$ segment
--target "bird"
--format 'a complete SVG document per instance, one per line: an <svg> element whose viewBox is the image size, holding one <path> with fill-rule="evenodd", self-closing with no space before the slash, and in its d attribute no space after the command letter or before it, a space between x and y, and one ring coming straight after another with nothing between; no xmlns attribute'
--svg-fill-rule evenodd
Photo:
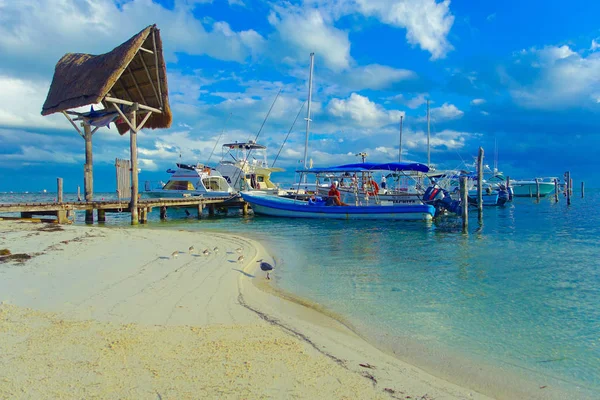
<svg viewBox="0 0 600 400"><path fill-rule="evenodd" d="M238 253L240 253L244 250L240 247L236 249L237 254Z"/></svg>
<svg viewBox="0 0 600 400"><path fill-rule="evenodd" d="M195 251L194 246L190 246L189 249L189 253L191 254Z"/></svg>
<svg viewBox="0 0 600 400"><path fill-rule="evenodd" d="M239 264L240 263L244 261L244 256L242 255L240 255L237 260Z"/></svg>
<svg viewBox="0 0 600 400"><path fill-rule="evenodd" d="M203 252L204 255L207 256L211 253L210 252L208 249L205 249Z"/></svg>
<svg viewBox="0 0 600 400"><path fill-rule="evenodd" d="M219 250L219 248L218 247L214 247L213 250L216 254Z"/></svg>
<svg viewBox="0 0 600 400"><path fill-rule="evenodd" d="M175 251L171 254L172 258L177 258L179 252L177 251Z"/></svg>
<svg viewBox="0 0 600 400"><path fill-rule="evenodd" d="M268 280L269 278L270 280L269 271L271 271L275 268L272 265L266 262L264 262L260 261L260 266L261 270L266 272L266 276Z"/></svg>

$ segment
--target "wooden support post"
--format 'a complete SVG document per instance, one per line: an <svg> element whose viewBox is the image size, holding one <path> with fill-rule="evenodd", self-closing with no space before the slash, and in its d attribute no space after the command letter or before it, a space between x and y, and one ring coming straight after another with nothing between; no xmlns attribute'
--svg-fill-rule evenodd
<svg viewBox="0 0 600 400"><path fill-rule="evenodd" d="M511 177L507 176L506 181L506 187L509 197L509 201L512 201L513 199L513 193L511 189L510 188L510 178Z"/></svg>
<svg viewBox="0 0 600 400"><path fill-rule="evenodd" d="M63 224L68 223L67 212L66 210L60 210L56 212L57 221L59 224Z"/></svg>
<svg viewBox="0 0 600 400"><path fill-rule="evenodd" d="M540 199L540 186L539 179L537 178L535 178L536 186L536 196L538 203Z"/></svg>
<svg viewBox="0 0 600 400"><path fill-rule="evenodd" d="M242 207L242 213L245 217L246 215L247 217L248 213L249 206L247 202L244 202L243 206Z"/></svg>
<svg viewBox="0 0 600 400"><path fill-rule="evenodd" d="M581 183L581 197L584 198L585 189L585 185L583 180Z"/></svg>
<svg viewBox="0 0 600 400"><path fill-rule="evenodd" d="M209 204L208 206L208 210L209 216L214 216L215 214L215 205L213 204Z"/></svg>
<svg viewBox="0 0 600 400"><path fill-rule="evenodd" d="M462 223L463 233L468 233L468 195L467 182L467 178L468 177L464 176L460 178L460 189L461 209Z"/></svg>
<svg viewBox="0 0 600 400"><path fill-rule="evenodd" d="M138 171L137 148L137 133L136 129L130 129L130 145L131 167L131 199L130 204L131 220L131 224L134 225L138 224L139 220L138 215ZM132 120L131 121L134 128L136 128L137 117L135 108L134 108Z"/></svg>
<svg viewBox="0 0 600 400"><path fill-rule="evenodd" d="M93 171L92 134L91 127L86 120L83 124L85 145L85 156L84 179L84 189L86 202L90 202L93 201ZM93 210L86 210L85 223L94 223Z"/></svg>
<svg viewBox="0 0 600 400"><path fill-rule="evenodd" d="M483 167L484 151L481 146L479 149L477 164L477 198L478 216L480 221L483 216L483 186L482 188L483 180Z"/></svg>
<svg viewBox="0 0 600 400"><path fill-rule="evenodd" d="M566 174L566 187L567 201L567 205L570 205L571 203L571 196L572 192L571 191L571 187L572 181L570 171L567 171Z"/></svg>
<svg viewBox="0 0 600 400"><path fill-rule="evenodd" d="M98 209L97 212L98 223L102 223L106 222L106 211L103 209Z"/></svg>
<svg viewBox="0 0 600 400"><path fill-rule="evenodd" d="M81 197L80 186L77 186L77 200L80 201L81 201Z"/></svg>
<svg viewBox="0 0 600 400"><path fill-rule="evenodd" d="M160 219L162 220L166 220L167 216L167 207L165 206L161 206L160 209Z"/></svg>
<svg viewBox="0 0 600 400"><path fill-rule="evenodd" d="M573 180L572 178L568 178L570 179L569 189L570 187L570 194L572 197L573 193ZM569 174L570 176L570 173Z"/></svg>
<svg viewBox="0 0 600 400"><path fill-rule="evenodd" d="M555 188L554 198L555 196L555 202L558 202L559 200L559 185L558 180L556 177L554 180Z"/></svg>
<svg viewBox="0 0 600 400"><path fill-rule="evenodd" d="M58 203L62 203L63 201L63 178L57 178L57 201Z"/></svg>
<svg viewBox="0 0 600 400"><path fill-rule="evenodd" d="M202 202L198 204L197 209L198 215L198 219L202 219L203 209L204 209L204 205Z"/></svg>

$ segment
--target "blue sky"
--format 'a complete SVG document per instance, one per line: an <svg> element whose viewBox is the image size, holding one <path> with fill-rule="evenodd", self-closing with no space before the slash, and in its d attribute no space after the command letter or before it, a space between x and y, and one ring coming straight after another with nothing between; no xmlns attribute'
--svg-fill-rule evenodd
<svg viewBox="0 0 600 400"><path fill-rule="evenodd" d="M168 178L165 171L181 158L186 162L206 161L230 114L222 141L242 141L255 136L279 89L283 90L258 140L269 146L269 156L273 160L307 94L309 52L315 52L313 111L309 154L316 166L356 161L355 153L366 151L371 162L397 160L399 119L404 116L403 160L426 162L425 99L431 100L432 162L439 168L455 168L475 157L479 145L486 149L486 163L493 164L494 142L498 143L499 169L512 177L559 176L569 168L576 180L588 180L588 186L597 186L600 113L600 2L521 1L347 0L290 2L235 0L25 0L17 2L0 0L0 177L0 191L54 189L56 176L64 177L67 192L83 184L84 143L62 115L40 116L56 61L66 52L105 53L147 26L156 22L163 38L174 121L170 130L145 130L138 139L142 181ZM94 137L95 191L115 191L114 158L128 158L128 140L113 129L101 129ZM287 169L281 181L288 181L304 151L304 122L300 119L283 150L279 166Z"/></svg>

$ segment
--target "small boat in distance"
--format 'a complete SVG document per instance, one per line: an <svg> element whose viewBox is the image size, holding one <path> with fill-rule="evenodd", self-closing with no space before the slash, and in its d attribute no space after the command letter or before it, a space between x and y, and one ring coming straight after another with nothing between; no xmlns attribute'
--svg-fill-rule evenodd
<svg viewBox="0 0 600 400"><path fill-rule="evenodd" d="M431 220L435 214L435 207L421 202L417 204L396 204L390 201L383 201L378 198L377 194L363 199L356 195L354 204L342 205L330 205L335 203L326 198L307 201L293 198L287 198L275 196L269 196L259 192L242 192L241 195L245 201L249 203L256 214L281 217L300 218L355 219L413 220ZM315 174L317 183L320 177L347 172L358 174L368 182L372 180L372 172L384 170L397 172L402 171L417 171L428 172L428 167L422 164L414 163L392 163L384 164L360 163L324 168L316 168L298 171L303 174L307 173Z"/></svg>
<svg viewBox="0 0 600 400"><path fill-rule="evenodd" d="M174 198L191 196L222 197L226 198L234 196L235 192L219 172L201 164L193 165L177 163L177 170L168 169L167 172L172 174L170 180L164 185L161 181L157 184L149 181L145 181L145 195L156 198Z"/></svg>

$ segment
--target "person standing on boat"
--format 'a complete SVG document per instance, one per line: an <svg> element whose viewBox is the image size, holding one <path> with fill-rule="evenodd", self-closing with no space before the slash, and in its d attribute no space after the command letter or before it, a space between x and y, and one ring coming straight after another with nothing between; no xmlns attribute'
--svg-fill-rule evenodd
<svg viewBox="0 0 600 400"><path fill-rule="evenodd" d="M337 188L337 181L334 181L332 184L330 189L328 193L329 199L331 199L334 205L341 206L347 206L347 204L343 203L341 200L341 194Z"/></svg>
<svg viewBox="0 0 600 400"><path fill-rule="evenodd" d="M382 175L381 181L380 185L381 189L386 189L386 179L385 175Z"/></svg>

